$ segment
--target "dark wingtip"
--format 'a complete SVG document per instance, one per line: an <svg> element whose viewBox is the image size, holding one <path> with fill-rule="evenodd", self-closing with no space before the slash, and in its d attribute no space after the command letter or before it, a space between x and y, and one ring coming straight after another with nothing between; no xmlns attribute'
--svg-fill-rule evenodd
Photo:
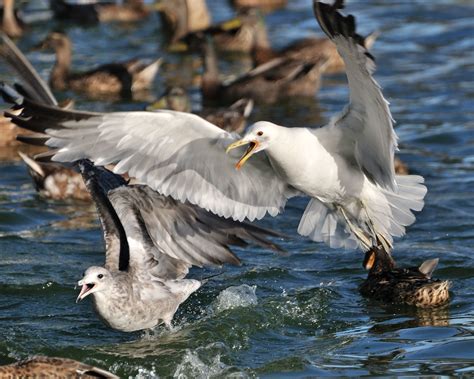
<svg viewBox="0 0 474 379"><path fill-rule="evenodd" d="M342 15L339 10L344 8L344 0L337 0L331 5L317 0L313 0L313 8L315 17L321 28L327 35L331 39L338 35L341 35L347 38L351 38L358 44L365 48L365 38L356 32L356 21L354 16L350 14L346 16ZM365 55L370 59L375 61L374 57L369 52L365 52Z"/></svg>

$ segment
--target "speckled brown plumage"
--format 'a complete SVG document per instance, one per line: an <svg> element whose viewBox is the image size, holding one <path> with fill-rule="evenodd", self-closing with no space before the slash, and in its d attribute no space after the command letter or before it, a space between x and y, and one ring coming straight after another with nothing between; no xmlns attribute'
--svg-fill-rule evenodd
<svg viewBox="0 0 474 379"><path fill-rule="evenodd" d="M281 8L286 7L288 0L231 0L232 5L237 8L245 8L252 7L259 8L266 11L272 11Z"/></svg>
<svg viewBox="0 0 474 379"><path fill-rule="evenodd" d="M57 163L46 163L37 161L23 153L19 152L19 154L27 166L28 171L34 182L35 188L39 195L47 199L62 200L71 199L87 201L91 201L90 193L87 190L80 174L72 169Z"/></svg>
<svg viewBox="0 0 474 379"><path fill-rule="evenodd" d="M321 85L321 76L327 62L324 58L313 62L306 62L289 58L276 58L253 69L232 81L224 83L218 77L217 59L212 44L208 43L205 47L204 60L205 71L202 78L202 91L203 99L208 102L230 103L242 98L251 98L257 102L271 104L283 98L302 96L313 97Z"/></svg>
<svg viewBox="0 0 474 379"><path fill-rule="evenodd" d="M141 0L127 0L122 4L115 4L111 2L100 3L86 3L82 4L66 2L65 0L51 0L50 4L55 17L63 21L67 20L82 23L86 23L91 24L99 22L136 22L148 17L151 11Z"/></svg>
<svg viewBox="0 0 474 379"><path fill-rule="evenodd" d="M3 6L2 21L1 30L6 33L9 37L14 38L21 37L23 33L23 29L20 21L15 13L14 6L14 0L3 0Z"/></svg>
<svg viewBox="0 0 474 379"><path fill-rule="evenodd" d="M32 358L9 365L0 366L0 378L46 378L60 379L70 378L117 378L119 377L105 370L70 359L53 357L36 356Z"/></svg>
<svg viewBox="0 0 474 379"><path fill-rule="evenodd" d="M231 132L242 133L245 128L247 123L247 119L252 111L253 107L253 101L249 99L240 99L228 107L215 108L205 109L196 113L215 125L223 129ZM168 109L183 112L191 112L191 101L188 95L184 89L180 87L172 87L167 89L164 95L158 100L146 108L150 111L160 109Z"/></svg>
<svg viewBox="0 0 474 379"><path fill-rule="evenodd" d="M449 290L451 283L448 281L436 280L431 277L432 273L436 267L438 260L429 260L423 263L420 267L398 268L392 257L384 250L380 248L374 248L367 252L364 261L364 265L369 271L368 277L359 288L362 295L371 298L388 303L398 303L410 305L423 308L434 307L445 304L449 301Z"/></svg>
<svg viewBox="0 0 474 379"><path fill-rule="evenodd" d="M93 98L98 98L109 95L118 95L124 97L130 97L133 91L146 89L150 86L158 70L161 61L158 60L147 66L136 59L126 62L105 64L85 72L70 72L70 68L72 59L72 45L70 40L65 34L58 32L54 32L49 34L40 46L43 49L53 49L56 54L56 62L52 70L50 78L50 87L56 90L62 90L71 89L77 92L84 93Z"/></svg>

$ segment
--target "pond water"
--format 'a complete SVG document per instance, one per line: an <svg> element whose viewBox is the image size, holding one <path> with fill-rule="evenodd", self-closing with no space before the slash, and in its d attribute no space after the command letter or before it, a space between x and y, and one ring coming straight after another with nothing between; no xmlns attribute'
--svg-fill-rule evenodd
<svg viewBox="0 0 474 379"><path fill-rule="evenodd" d="M424 175L429 190L425 207L405 237L396 241L394 255L400 265L414 266L429 258L441 258L436 277L453 281L451 305L431 311L384 305L362 298L356 289L366 275L361 266L361 252L335 250L296 236L296 226L307 201L301 198L291 202L282 216L264 219L261 224L292 235L292 241L280 241L289 254L279 256L256 247L235 250L244 263L241 267L226 267L223 274L211 280L179 309L171 331L159 328L152 332L125 334L106 328L94 314L89 300L76 304L74 286L86 267L103 263L101 234L92 208L84 203L46 201L38 197L23 165L10 157L0 163L0 365L36 354L74 358L107 369L125 377L179 377L183 378L260 377L292 378L321 376L410 375L474 375L474 80L474 3L468 0L349 1L348 10L356 16L361 32L381 31L373 50L379 67L375 75L391 105L400 141L400 156L415 174ZM86 28L48 22L34 24L18 44L46 79L54 56L30 49L51 29L65 28L74 42L74 67L82 70L95 64L141 56L151 58L163 55L165 63L149 97L159 95L167 83L189 84L195 106L199 108L199 90L191 85L199 70L199 57L166 52L157 16L135 26L105 25ZM347 102L347 89L344 74L327 77L316 99L297 99L271 106L257 106L251 120L268 119L287 126L322 125ZM310 0L290 0L287 8L265 16L272 42L277 48L305 35L321 33L313 17ZM94 102L66 92L61 98L74 96L78 108L98 110L142 110L147 100L132 102ZM208 1L214 20L224 20L232 15L232 10L225 1ZM222 61L222 70L229 75L245 65L235 58ZM191 276L199 278L215 271L193 270ZM11 81L11 75L2 64L0 78Z"/></svg>

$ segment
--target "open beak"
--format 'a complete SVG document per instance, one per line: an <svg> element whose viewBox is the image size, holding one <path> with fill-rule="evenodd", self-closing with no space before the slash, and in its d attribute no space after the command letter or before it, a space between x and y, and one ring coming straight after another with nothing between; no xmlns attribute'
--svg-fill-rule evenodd
<svg viewBox="0 0 474 379"><path fill-rule="evenodd" d="M94 288L95 284L93 283L84 283L82 280L78 282L78 285L82 286L81 290L76 300L76 304L77 303L82 300L87 296L89 295L91 290Z"/></svg>
<svg viewBox="0 0 474 379"><path fill-rule="evenodd" d="M249 146L243 155L235 165L236 169L240 169L245 163L253 154L255 150L259 145L259 142L255 140L251 141L240 140L231 144L227 147L226 152L227 153L231 150L241 146L246 145L248 144Z"/></svg>

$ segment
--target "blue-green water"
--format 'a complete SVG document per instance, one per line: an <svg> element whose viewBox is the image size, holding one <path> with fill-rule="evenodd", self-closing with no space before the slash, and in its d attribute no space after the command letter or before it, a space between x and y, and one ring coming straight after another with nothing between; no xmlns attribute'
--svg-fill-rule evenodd
<svg viewBox="0 0 474 379"><path fill-rule="evenodd" d="M48 202L37 197L24 166L17 161L0 162L0 365L35 354L75 358L111 370L122 376L161 377L301 377L355 375L474 375L474 189L474 3L462 0L408 1L351 0L347 9L357 16L362 33L376 29L382 32L373 49L378 65L377 75L396 120L401 149L400 155L413 172L425 176L429 190L425 207L405 237L395 243L395 258L403 265L417 265L426 259L440 257L440 264L435 276L453 281L453 300L447 308L423 311L377 304L361 297L356 289L366 274L361 267L362 253L340 251L296 237L296 226L306 201L292 201L282 216L265 219L262 224L295 235L292 241L282 243L290 254L281 257L254 247L236 250L244 264L240 267L227 267L224 274L209 282L183 305L175 318L175 330L125 334L108 329L96 317L88 300L76 305L74 286L86 267L103 262L101 234L92 209L84 203ZM164 56L166 62L150 96L159 94L167 82L189 85L195 102L199 105L199 90L191 85L193 76L199 73L199 58L164 52L158 16L136 26L104 25L86 28L62 25L74 41L74 62L78 70L99 63L139 56L149 57ZM299 100L255 109L253 119L270 119L281 124L298 126L322 124L345 104L348 95L343 74L328 77L315 100ZM313 18L309 0L291 0L287 9L266 16L271 40L277 47L319 30ZM36 24L18 44L46 78L54 58L49 54L30 50L56 23ZM228 298L226 289L245 285L256 286L256 298L240 298L247 306L224 310L216 298ZM74 95L79 108L100 110L141 109L145 103L96 103ZM226 1L209 1L214 20L222 20L232 15ZM240 69L243 63L235 59L221 64L227 74ZM207 276L210 271L193 270L192 277ZM11 79L11 75L1 65L0 78Z"/></svg>

